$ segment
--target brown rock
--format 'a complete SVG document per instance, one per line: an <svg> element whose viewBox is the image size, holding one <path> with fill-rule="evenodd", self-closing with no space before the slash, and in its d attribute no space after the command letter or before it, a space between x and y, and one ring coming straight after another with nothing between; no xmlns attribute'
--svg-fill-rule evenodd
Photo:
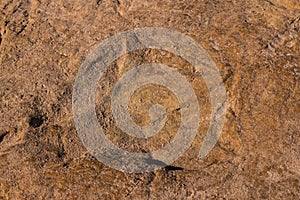
<svg viewBox="0 0 300 200"><path fill-rule="evenodd" d="M161 1L77 1L25 1L5 0L0 2L0 162L0 199L266 199L297 199L300 195L300 90L299 85L300 65L300 37L299 1L260 0L242 1L235 0L229 1L175 1L171 0ZM167 109L168 121L160 133L148 140L130 137L118 129L110 111L110 92L123 74L134 66L144 63L163 63L177 69L192 85L198 98L201 111L201 119L198 133L190 149L169 168L141 174L127 174L105 166L88 153L77 134L72 115L72 88L78 69L93 46L107 38L122 31L148 26L174 29L191 37L205 48L215 61L223 79L227 94L227 120L217 144L204 160L197 160L198 152L209 125L210 107L208 90L200 74L196 73L187 61L168 52L147 49L127 54L109 66L104 78L99 81L97 95L96 110L100 124L105 127L107 137L115 144L128 151L143 152L157 149L169 142L174 136L179 125L180 117L176 97L164 87L149 85L136 91L132 98L129 106L133 120L141 126L149 123L148 108L153 103L159 103Z"/></svg>

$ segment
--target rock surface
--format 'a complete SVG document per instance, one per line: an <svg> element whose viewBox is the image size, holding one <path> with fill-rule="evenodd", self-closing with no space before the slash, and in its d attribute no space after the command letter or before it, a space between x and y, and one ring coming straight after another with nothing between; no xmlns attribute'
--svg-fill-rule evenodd
<svg viewBox="0 0 300 200"><path fill-rule="evenodd" d="M28 1L5 0L0 2L0 140L0 199L297 199L300 195L300 6L299 0L284 1L274 0L264 1L260 0L196 1L178 0L152 1L98 0L87 2L77 0L71 1ZM183 59L170 53L151 49L142 50L126 54L111 65L99 83L97 94L96 110L100 124L105 127L107 137L114 143L125 150L139 152L152 151L169 142L174 136L181 120L176 97L165 88L155 85L149 85L141 88L133 95L129 106L133 120L140 125L147 125L149 121L148 111L151 104L159 103L167 109L168 120L161 132L148 140L129 137L117 128L110 110L110 92L123 74L134 66L144 63L162 63L175 68L191 83L197 96L201 110L201 119L198 133L190 149L171 166L154 172L138 174L127 174L105 166L88 153L77 134L72 115L72 88L78 69L92 48L106 38L123 31L148 26L174 29L191 37L205 48L215 61L223 79L226 88L228 101L225 126L217 144L207 157L201 161L197 159L200 146L209 125L210 107L208 90L201 76L193 71L192 66Z"/></svg>

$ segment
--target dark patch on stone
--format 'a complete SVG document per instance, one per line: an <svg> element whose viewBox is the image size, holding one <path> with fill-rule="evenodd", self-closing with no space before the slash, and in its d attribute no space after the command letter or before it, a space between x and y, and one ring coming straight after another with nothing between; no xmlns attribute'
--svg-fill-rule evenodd
<svg viewBox="0 0 300 200"><path fill-rule="evenodd" d="M98 5L100 5L102 2L102 0L97 0L96 3Z"/></svg>
<svg viewBox="0 0 300 200"><path fill-rule="evenodd" d="M4 140L5 136L9 133L7 132L6 132L0 135L0 143Z"/></svg>
<svg viewBox="0 0 300 200"><path fill-rule="evenodd" d="M35 115L37 116L31 116L29 120L29 125L34 128L37 128L41 126L44 122L44 117L40 115Z"/></svg>
<svg viewBox="0 0 300 200"><path fill-rule="evenodd" d="M185 168L179 167L169 165L163 168L167 171L181 171Z"/></svg>

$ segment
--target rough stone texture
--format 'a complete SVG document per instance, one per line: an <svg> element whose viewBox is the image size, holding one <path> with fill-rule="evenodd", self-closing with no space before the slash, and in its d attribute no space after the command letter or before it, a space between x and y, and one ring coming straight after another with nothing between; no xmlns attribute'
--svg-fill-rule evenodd
<svg viewBox="0 0 300 200"><path fill-rule="evenodd" d="M300 43L300 4L298 0L245 0L213 1L205 0L195 1L181 0L149 1L101 0L86 2L77 0L71 1L30 1L2 0L0 4L0 68L0 199L217 199L297 199L300 195ZM152 50L139 51L125 55L110 66L104 79L99 82L97 109L99 121L106 129L107 137L124 149L139 152L153 150L168 142L175 135L181 115L176 110L178 103L169 91L159 86L151 85L136 92L130 104L133 119L139 124L144 125L149 121L148 113L149 103L160 103L168 109L168 123L161 133L147 141L129 137L118 130L109 111L110 105L109 93L120 77L131 67L141 63L162 62L179 70L192 84L198 97L201 110L201 118L199 132L191 148L173 164L183 170L162 169L151 173L137 174L126 174L105 166L90 155L80 141L74 126L71 107L72 87L78 70L85 57L93 47L104 39L122 31L145 26L164 27L179 31L193 38L205 48L214 59L221 73L227 92L228 103L227 110L227 120L218 143L206 159L200 161L196 157L209 123L208 117L210 113L209 97L203 80L186 61L169 53Z"/></svg>

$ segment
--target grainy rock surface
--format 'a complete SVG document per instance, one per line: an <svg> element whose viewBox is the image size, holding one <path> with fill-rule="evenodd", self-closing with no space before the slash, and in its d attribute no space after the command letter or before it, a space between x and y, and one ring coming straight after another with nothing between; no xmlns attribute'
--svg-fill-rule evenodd
<svg viewBox="0 0 300 200"><path fill-rule="evenodd" d="M0 199L297 199L300 195L300 6L299 0L241 0L217 1L202 0L198 1L178 0L150 1L100 0L88 1L33 1L1 0L0 5L0 194ZM117 145L126 150L138 152L152 151L169 142L175 134L180 121L180 114L177 109L178 103L174 95L165 88L155 85L149 85L141 88L133 95L129 106L133 120L138 124L145 125L149 122L148 110L151 103L159 103L167 109L168 121L159 134L147 140L137 139L126 135L117 128L110 111L110 92L123 74L132 67L144 63L162 63L175 68L191 83L197 96L201 110L201 119L198 133L190 149L173 164L181 170L174 170L167 168L143 174L128 174L109 168L98 161L87 152L76 132L72 114L72 88L78 69L92 48L106 38L123 31L146 26L174 29L191 37L205 48L215 61L223 79L227 94L227 119L217 145L204 160L197 160L198 151L209 124L210 108L208 91L203 80L185 60L168 52L148 49L126 54L111 65L99 83L96 106L99 123L105 127L107 137Z"/></svg>

